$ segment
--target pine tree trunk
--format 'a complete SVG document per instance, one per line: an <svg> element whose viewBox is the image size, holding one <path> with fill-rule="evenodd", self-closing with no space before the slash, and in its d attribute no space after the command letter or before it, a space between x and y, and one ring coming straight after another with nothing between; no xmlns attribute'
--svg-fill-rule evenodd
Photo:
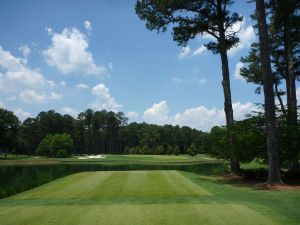
<svg viewBox="0 0 300 225"><path fill-rule="evenodd" d="M280 169L279 158L279 147L278 142L276 122L275 109L275 105L272 75L270 57L270 53L268 36L266 20L264 0L256 0L256 10L258 21L259 39L260 43L261 61L264 92L265 104L265 112L267 128L267 142L268 154L269 170L267 184L282 184Z"/></svg>
<svg viewBox="0 0 300 225"><path fill-rule="evenodd" d="M230 150L230 162L231 172L236 175L240 175L240 165L235 155L235 150L234 135L232 131L234 123L231 94L230 81L230 77L228 61L226 42L224 24L224 20L220 19L218 26L220 39L219 37L219 47L221 59L222 67L222 72L223 78L222 83L224 95L224 109L226 117L226 122L228 133L229 142ZM220 16L220 18L223 18L221 15L223 14L222 4L221 1L217 1L218 8L217 6L218 13Z"/></svg>
<svg viewBox="0 0 300 225"><path fill-rule="evenodd" d="M238 160L236 159L234 147L234 135L232 131L233 126L234 124L234 120L233 113L231 96L230 79L229 71L228 62L227 52L225 44L225 34L223 40L224 41L220 40L220 51L222 66L222 70L223 78L222 83L225 101L224 102L224 109L226 117L226 122L227 126L228 134L230 149L230 164L232 173L238 175L240 172L240 165Z"/></svg>
<svg viewBox="0 0 300 225"><path fill-rule="evenodd" d="M296 90L296 86L293 57L291 38L290 32L291 32L290 26L289 15L285 13L284 18L284 42L286 62L286 86L287 94L288 116L288 121L287 119L288 126L289 148L290 158L291 160L290 165L290 169L295 171L299 171L299 165L298 161L299 159L298 155L297 136L296 137L297 131L297 107Z"/></svg>
<svg viewBox="0 0 300 225"><path fill-rule="evenodd" d="M276 95L280 104L281 110L285 119L287 120L287 115L285 107L283 103L283 101L279 92L278 88L278 84L276 80L274 81L275 93Z"/></svg>

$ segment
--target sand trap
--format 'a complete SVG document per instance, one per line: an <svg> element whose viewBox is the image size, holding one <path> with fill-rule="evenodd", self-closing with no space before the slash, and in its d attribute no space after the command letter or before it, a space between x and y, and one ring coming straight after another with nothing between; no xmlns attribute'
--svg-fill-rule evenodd
<svg viewBox="0 0 300 225"><path fill-rule="evenodd" d="M87 156L81 156L77 158L79 159L102 159L107 157L104 155L89 155Z"/></svg>

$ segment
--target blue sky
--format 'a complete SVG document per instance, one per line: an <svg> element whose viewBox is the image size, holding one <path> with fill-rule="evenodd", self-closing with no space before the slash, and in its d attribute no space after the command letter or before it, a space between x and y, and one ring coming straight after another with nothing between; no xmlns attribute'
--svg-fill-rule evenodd
<svg viewBox="0 0 300 225"><path fill-rule="evenodd" d="M13 111L22 119L32 116L43 110L53 109L61 113L68 113L74 116L85 109L123 111L133 121L145 121L150 123L187 125L207 131L211 126L224 124L223 97L221 82L221 66L219 56L208 52L203 46L211 37L198 37L183 48L173 42L170 31L158 34L147 30L144 21L140 21L134 10L135 0L117 0L39 1L0 0L0 92L1 96L0 105ZM229 59L231 76L232 96L236 120L243 118L244 114L256 108L254 103L262 102L262 96L254 94L255 86L248 84L239 77L238 72L240 57L247 54L250 45L256 38L249 15L254 11L254 3L250 4L245 1L238 1L232 8L245 17L244 21L235 27L241 27L240 37L242 42L237 47L229 52Z"/></svg>

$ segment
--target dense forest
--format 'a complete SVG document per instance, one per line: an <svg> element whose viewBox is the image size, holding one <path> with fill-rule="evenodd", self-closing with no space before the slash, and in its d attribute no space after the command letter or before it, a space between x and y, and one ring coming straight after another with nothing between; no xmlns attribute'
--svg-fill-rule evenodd
<svg viewBox="0 0 300 225"><path fill-rule="evenodd" d="M148 154L181 154L186 153L192 144L196 145L200 152L206 152L208 151L203 145L205 133L185 126L183 127L169 125L161 126L143 123L127 123L128 120L121 111L117 113L103 110L94 112L93 110L89 109L79 114L76 119L69 115L62 115L52 110L40 113L34 118L27 118L24 122L20 123L19 119L11 112L1 108L1 141L2 139L1 147L2 151L8 150L13 153L32 155L39 154L38 148L42 140L49 134L69 134L73 141L72 154L121 154L125 153Z"/></svg>

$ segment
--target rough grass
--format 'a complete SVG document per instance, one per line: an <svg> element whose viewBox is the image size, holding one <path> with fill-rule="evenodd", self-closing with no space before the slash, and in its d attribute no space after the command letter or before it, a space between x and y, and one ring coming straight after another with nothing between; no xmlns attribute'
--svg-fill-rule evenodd
<svg viewBox="0 0 300 225"><path fill-rule="evenodd" d="M299 192L289 192L285 191L279 192L255 191L248 188L235 187L214 181L198 175L190 173L173 171L135 171L129 172L111 171L109 172L87 172L74 174L9 198L0 200L0 217L1 225L29 225L71 224L98 225L193 225L210 224L215 225L234 224L299 224L300 218L299 213L300 209L299 205L300 197Z"/></svg>

